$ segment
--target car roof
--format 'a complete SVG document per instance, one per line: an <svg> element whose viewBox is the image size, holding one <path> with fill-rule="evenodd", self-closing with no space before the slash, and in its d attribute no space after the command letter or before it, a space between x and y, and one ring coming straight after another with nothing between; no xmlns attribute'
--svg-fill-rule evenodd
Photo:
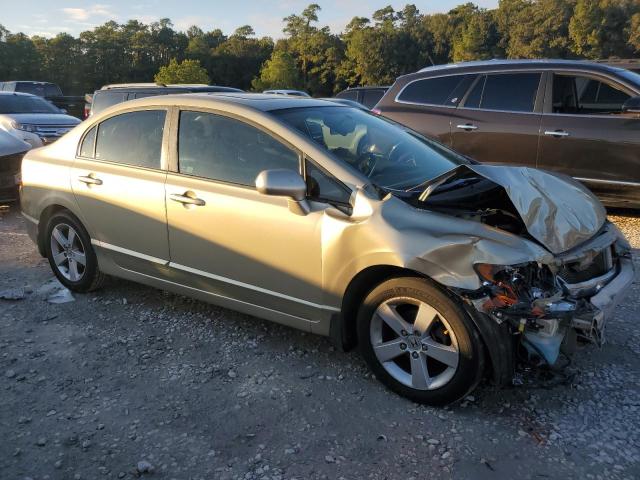
<svg viewBox="0 0 640 480"><path fill-rule="evenodd" d="M492 68L516 69L520 67L535 68L559 68L582 67L587 67L594 70L611 72L622 70L605 64L584 60L543 59L491 59L493 60L471 61L430 66L422 69L415 73L440 72L450 70L460 70L481 71L485 69Z"/></svg>
<svg viewBox="0 0 640 480"><path fill-rule="evenodd" d="M229 105L234 105L253 110L266 112L291 108L326 106L345 107L334 102L307 97L281 96L270 94L236 92L196 92L198 93L175 94L142 98L118 104L122 109L148 105L169 106L174 105L200 107L210 107ZM111 107L110 110L116 107Z"/></svg>
<svg viewBox="0 0 640 480"><path fill-rule="evenodd" d="M114 84L106 85L95 91L94 93L104 94L110 92L118 93L127 92L140 92L164 90L169 91L185 91L194 92L203 91L208 92L218 91L241 92L243 91L234 87L213 85L195 84L167 84L169 85L154 84L148 83L150 84Z"/></svg>

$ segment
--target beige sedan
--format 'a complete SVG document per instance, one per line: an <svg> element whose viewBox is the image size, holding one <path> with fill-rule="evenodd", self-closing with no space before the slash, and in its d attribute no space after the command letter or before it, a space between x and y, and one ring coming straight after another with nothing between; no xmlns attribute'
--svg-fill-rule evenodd
<svg viewBox="0 0 640 480"><path fill-rule="evenodd" d="M487 374L500 384L511 381L516 348L533 364L555 364L563 339L602 342L605 322L631 282L633 271L627 241L606 219L602 206L588 191L570 179L526 168L478 165L440 145L368 112L319 100L251 94L196 94L148 98L121 104L89 119L52 145L29 152L23 161L21 201L31 236L61 282L76 293L98 289L106 274L169 290L331 338L342 349L358 345L375 376L393 390L420 403L443 404L462 398Z"/></svg>

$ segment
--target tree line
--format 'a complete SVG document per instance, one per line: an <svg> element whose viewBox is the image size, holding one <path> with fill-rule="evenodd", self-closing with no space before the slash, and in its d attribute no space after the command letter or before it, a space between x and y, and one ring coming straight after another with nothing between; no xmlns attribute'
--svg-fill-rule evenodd
<svg viewBox="0 0 640 480"><path fill-rule="evenodd" d="M198 75L214 84L233 86L248 90L261 90L265 88L301 88L316 96L328 96L349 86L390 84L399 76L427 66L449 62L495 58L581 58L591 59L640 56L640 2L636 0L500 0L497 9L483 9L470 2L460 5L446 13L422 14L414 4L407 4L401 11L388 6L372 13L371 17L354 17L340 35L318 24L319 5L311 4L300 13L284 18L283 38L275 40L269 37L257 38L252 27L246 24L228 35L217 29L205 31L195 25L184 31L177 31L169 18L148 24L133 19L122 24L112 21L74 36L63 32L51 38L12 33L0 24L0 80L36 79L57 82L68 94L83 94L108 83L151 81L161 68L169 66L172 60L189 60L190 69L197 61L206 75Z"/></svg>

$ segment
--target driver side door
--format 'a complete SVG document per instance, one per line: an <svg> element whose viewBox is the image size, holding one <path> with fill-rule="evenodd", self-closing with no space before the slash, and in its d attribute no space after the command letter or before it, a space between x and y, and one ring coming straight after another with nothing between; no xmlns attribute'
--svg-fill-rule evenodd
<svg viewBox="0 0 640 480"><path fill-rule="evenodd" d="M286 198L261 195L255 188L255 179L262 170L281 168L301 171L300 153L266 131L243 121L216 113L184 110L180 112L177 139L177 170L168 174L166 185L166 199L171 268L179 282L216 296L220 304L270 318L269 313L280 312L274 320L309 331L325 311L322 305L321 232L322 209L314 209L305 216L290 212Z"/></svg>

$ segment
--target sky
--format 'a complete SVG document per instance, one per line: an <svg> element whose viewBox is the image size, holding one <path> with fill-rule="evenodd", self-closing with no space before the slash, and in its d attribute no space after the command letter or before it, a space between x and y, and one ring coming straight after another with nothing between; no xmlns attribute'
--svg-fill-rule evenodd
<svg viewBox="0 0 640 480"><path fill-rule="evenodd" d="M136 19L147 23L166 17L170 18L178 30L185 30L192 25L197 25L205 31L220 27L226 35L232 33L237 27L248 24L252 26L258 36L268 35L277 38L282 37L282 19L292 13L299 13L310 3L318 3L322 9L319 15L320 26L327 25L338 34L355 15L369 17L376 10L390 4L398 11L407 3L414 3L422 13L445 12L466 0L401 0L181 0L114 0L82 1L23 0L18 6L14 1L14 8L3 9L0 23L12 32L23 32L29 35L40 35L49 37L61 32L75 35L111 20L123 23L130 19ZM474 0L480 7L495 8L499 0Z"/></svg>

